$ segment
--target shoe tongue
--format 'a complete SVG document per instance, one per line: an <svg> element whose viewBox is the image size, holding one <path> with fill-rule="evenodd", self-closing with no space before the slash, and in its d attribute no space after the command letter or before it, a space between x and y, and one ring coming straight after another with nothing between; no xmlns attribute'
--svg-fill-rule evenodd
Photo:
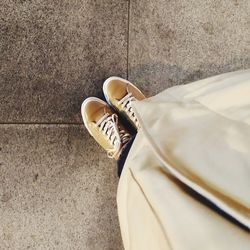
<svg viewBox="0 0 250 250"><path fill-rule="evenodd" d="M119 94L120 95L116 97L116 100L119 101L125 97L130 91L130 88L128 84L127 84L126 88L121 89Z"/></svg>
<svg viewBox="0 0 250 250"><path fill-rule="evenodd" d="M96 113L94 122L97 123L105 114L109 113L111 116L112 112L110 109L111 108L105 107L103 107L99 109Z"/></svg>
<svg viewBox="0 0 250 250"><path fill-rule="evenodd" d="M126 88L122 88L118 90L120 91L116 93L116 95L115 99L119 101L120 100L128 94L127 86Z"/></svg>
<svg viewBox="0 0 250 250"><path fill-rule="evenodd" d="M130 85L128 83L126 89L127 93L133 93L134 91L133 92L133 87Z"/></svg>
<svg viewBox="0 0 250 250"><path fill-rule="evenodd" d="M127 88L127 92L130 93L132 93L132 95L135 99L140 100L144 99L145 98L142 93L139 93L141 92L137 90L132 86L128 84L126 90Z"/></svg>

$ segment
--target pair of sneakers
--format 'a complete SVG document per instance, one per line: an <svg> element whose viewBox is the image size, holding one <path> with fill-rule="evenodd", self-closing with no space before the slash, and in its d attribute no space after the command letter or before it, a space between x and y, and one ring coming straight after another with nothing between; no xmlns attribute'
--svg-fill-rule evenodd
<svg viewBox="0 0 250 250"><path fill-rule="evenodd" d="M84 124L88 131L92 136L107 152L109 158L118 159L122 148L131 138L129 131L119 119L119 115L124 116L137 131L140 126L137 118L131 105L132 101L139 101L145 99L145 97L141 91L134 85L130 82L119 77L110 77L103 83L103 90L107 103L100 99L95 97L90 97L84 100L81 107L81 112Z"/></svg>

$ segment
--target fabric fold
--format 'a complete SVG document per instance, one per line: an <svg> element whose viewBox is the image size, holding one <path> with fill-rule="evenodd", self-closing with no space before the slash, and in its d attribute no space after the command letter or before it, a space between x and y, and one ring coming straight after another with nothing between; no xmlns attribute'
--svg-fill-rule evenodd
<svg viewBox="0 0 250 250"><path fill-rule="evenodd" d="M250 229L250 128L249 124L250 110L250 70L216 76L186 85L170 88L155 96L144 101L134 103L134 108L142 128L137 136L131 149L119 183L117 199L119 216L125 249L151 249L153 248L142 248L148 241L152 245L163 246L167 249L248 249L250 242L249 233L206 205L193 194L196 193L208 200L214 205L246 227ZM147 225L152 221L155 233L150 229L137 223L144 220L148 220ZM151 239L144 239L143 243L140 234L151 235ZM137 212L137 208L144 209L144 213ZM194 224L195 229L185 223ZM224 237L228 238L227 242L222 241ZM193 192L187 191L190 187ZM162 249L159 246L153 249ZM205 229L201 234L200 229Z"/></svg>

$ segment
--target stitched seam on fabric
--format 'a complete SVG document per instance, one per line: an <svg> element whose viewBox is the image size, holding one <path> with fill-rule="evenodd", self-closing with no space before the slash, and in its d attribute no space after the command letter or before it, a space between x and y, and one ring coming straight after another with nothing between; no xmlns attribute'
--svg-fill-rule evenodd
<svg viewBox="0 0 250 250"><path fill-rule="evenodd" d="M130 171L129 166L128 167L126 163L130 157L131 152L133 151L133 146L134 148L135 143L134 143L136 139L137 135L136 135L133 142L128 154L126 160L124 164L123 169L121 173L120 180L118 184L118 188L119 190L120 181L124 178L125 178L124 176L126 172ZM128 227L129 229L128 223L126 224L127 232L128 244L130 250L130 237ZM129 200L127 199L128 193L128 189L126 185L126 200ZM128 215L127 213L128 209L126 209L126 216L128 219Z"/></svg>
<svg viewBox="0 0 250 250"><path fill-rule="evenodd" d="M128 220L126 219L126 235L125 237L127 238L127 242L130 250L130 237L128 228L129 228L128 224ZM126 200L125 204L127 205L128 195L128 185L126 185ZM120 187L119 186L121 185L120 182L124 175L123 173L123 176L120 177L120 180L118 184L118 191ZM128 218L128 214L127 212L128 210L126 206L126 217L127 219ZM118 198L117 201L117 206L119 209L120 211L120 206L118 204ZM128 171L128 169L125 169L121 172L124 173L126 171ZM121 229L121 223L119 219L119 224ZM125 246L123 237L122 238L123 242L124 246ZM121 235L123 236L122 233L122 229L121 231ZM122 223L124 224L123 221ZM117 193L118 195L118 192Z"/></svg>
<svg viewBox="0 0 250 250"><path fill-rule="evenodd" d="M133 173L130 167L129 169L131 176L141 191L146 201L156 218L156 219L158 222L162 231L166 238L167 243L169 246L171 250L174 250L171 243L169 238L165 232L164 228L160 220L151 204L148 199L141 186L136 178Z"/></svg>

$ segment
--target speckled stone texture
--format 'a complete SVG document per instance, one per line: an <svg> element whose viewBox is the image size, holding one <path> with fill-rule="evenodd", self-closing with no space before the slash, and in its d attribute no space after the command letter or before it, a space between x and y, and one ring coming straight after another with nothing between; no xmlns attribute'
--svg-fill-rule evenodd
<svg viewBox="0 0 250 250"><path fill-rule="evenodd" d="M49 249L58 249L62 250L75 249L100 249L115 250L122 249L122 245L117 216L116 205L116 195L117 179L113 161L107 161L106 154L99 154L99 147L86 132L83 126L74 125L0 125L0 222L0 250Z"/></svg>
<svg viewBox="0 0 250 250"><path fill-rule="evenodd" d="M0 0L0 36L1 52L0 63L1 67L0 74L0 121L15 122L52 122L73 123L81 121L80 112L80 105L83 99L90 95L100 95L100 90L103 80L110 75L118 75L126 77L127 53L127 28L128 2L123 0L27 0Z"/></svg>
<svg viewBox="0 0 250 250"><path fill-rule="evenodd" d="M114 161L108 159L104 151L95 143L81 123L80 106L84 98L91 95L102 96L101 90L102 82L111 75L126 77L135 83L149 96L171 86L185 83L221 73L250 67L250 0L244 0L62 0L0 0L0 250L48 249L65 250L121 250L122 245L117 217L116 200L117 179Z"/></svg>
<svg viewBox="0 0 250 250"><path fill-rule="evenodd" d="M83 250L122 249L122 245L116 207L116 192L118 180L114 161L108 159L105 153L94 141L81 123L80 106L84 98L91 95L101 96L101 86L104 79L111 75L127 76L127 65L128 2L124 0L119 1L113 0L42 0L2 0L0 6L0 169L0 250L48 249L69 250Z"/></svg>
<svg viewBox="0 0 250 250"><path fill-rule="evenodd" d="M244 0L156 0L152 1L148 0L131 0L130 7L129 52L129 79L137 83L149 95L155 94L164 89L171 86L190 82L211 76L217 74L250 67L250 0Z"/></svg>

